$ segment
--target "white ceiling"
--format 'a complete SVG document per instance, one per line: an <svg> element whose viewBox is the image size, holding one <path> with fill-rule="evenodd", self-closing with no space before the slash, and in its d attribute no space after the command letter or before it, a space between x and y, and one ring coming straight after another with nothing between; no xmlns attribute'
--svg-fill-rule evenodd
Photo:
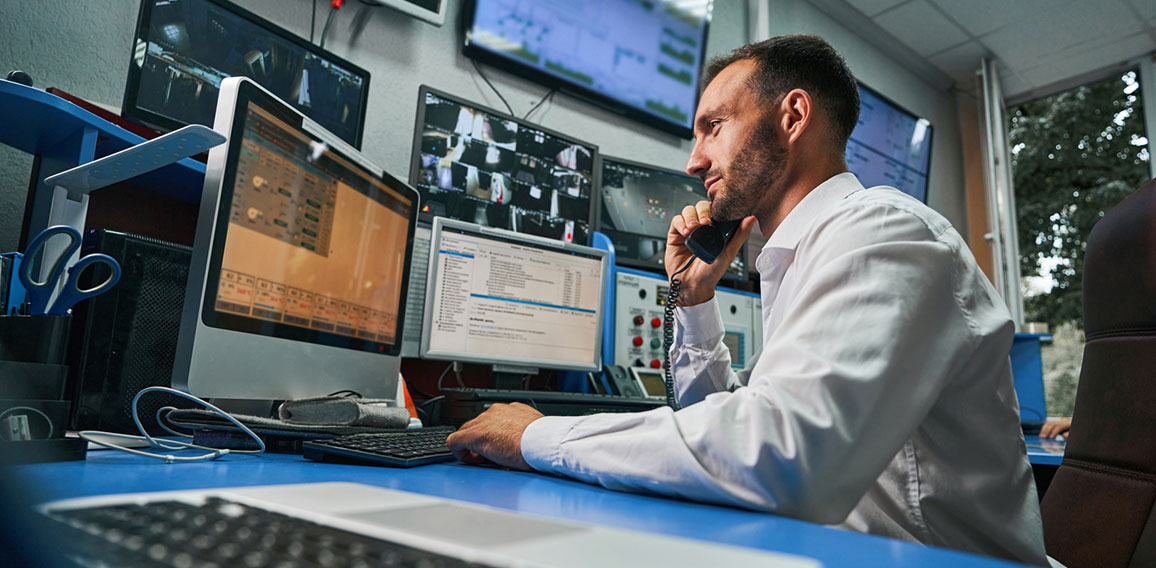
<svg viewBox="0 0 1156 568"><path fill-rule="evenodd" d="M848 8L872 23L936 69L952 79L958 88L971 91L975 88L975 74L981 57L989 56L997 62L1006 99L1014 99L1045 92L1055 87L1156 51L1156 0L823 0L815 4L845 3Z"/></svg>

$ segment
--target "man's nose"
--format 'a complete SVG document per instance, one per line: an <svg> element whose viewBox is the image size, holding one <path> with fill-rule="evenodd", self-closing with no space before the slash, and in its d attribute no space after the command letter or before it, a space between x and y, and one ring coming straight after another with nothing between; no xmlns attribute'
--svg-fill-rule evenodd
<svg viewBox="0 0 1156 568"><path fill-rule="evenodd" d="M710 161L706 156L700 145L696 143L689 158L685 171L690 175L698 177L702 177L709 171L710 165Z"/></svg>

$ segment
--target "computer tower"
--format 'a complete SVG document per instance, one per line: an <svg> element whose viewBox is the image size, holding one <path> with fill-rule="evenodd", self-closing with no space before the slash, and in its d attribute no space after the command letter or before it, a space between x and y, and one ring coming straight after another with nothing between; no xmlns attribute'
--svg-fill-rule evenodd
<svg viewBox="0 0 1156 568"><path fill-rule="evenodd" d="M139 391L150 386L170 386L171 378L191 254L191 247L111 230L94 230L85 235L82 254L103 253L115 258L122 265L122 279L110 291L79 303L74 309L70 341L69 380L68 392L74 404L70 424L71 429L138 433L131 414L132 400ZM151 434L163 434L154 417L162 406L189 408L196 406L185 399L163 393L151 393L142 398L138 411L141 421ZM104 277L86 273L81 286L91 286L91 280Z"/></svg>

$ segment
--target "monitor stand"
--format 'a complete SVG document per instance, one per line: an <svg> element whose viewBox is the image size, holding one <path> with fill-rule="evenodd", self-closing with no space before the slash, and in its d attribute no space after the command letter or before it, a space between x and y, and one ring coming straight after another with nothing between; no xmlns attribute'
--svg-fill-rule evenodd
<svg viewBox="0 0 1156 568"><path fill-rule="evenodd" d="M539 368L511 365L503 365L495 364L492 368L492 376L494 388L499 389L524 390L527 377L539 374Z"/></svg>

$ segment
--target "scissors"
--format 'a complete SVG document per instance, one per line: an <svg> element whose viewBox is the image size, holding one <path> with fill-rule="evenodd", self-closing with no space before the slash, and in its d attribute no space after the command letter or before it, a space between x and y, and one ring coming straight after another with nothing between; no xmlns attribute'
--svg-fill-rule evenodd
<svg viewBox="0 0 1156 568"><path fill-rule="evenodd" d="M81 248L81 235L77 229L63 224L46 229L33 238L26 250L18 275L26 290L30 315L63 315L79 301L101 294L118 283L122 273L119 263L110 256L103 254L92 254L81 257L75 264L67 266L69 261ZM32 277L33 257L44 250L49 239L57 235L65 235L70 242L52 264L45 280L37 281ZM111 271L111 275L103 282L91 288L81 289L78 284L81 273L91 264L105 264ZM55 301L48 304L63 278L64 284ZM42 263L51 261L46 251Z"/></svg>

